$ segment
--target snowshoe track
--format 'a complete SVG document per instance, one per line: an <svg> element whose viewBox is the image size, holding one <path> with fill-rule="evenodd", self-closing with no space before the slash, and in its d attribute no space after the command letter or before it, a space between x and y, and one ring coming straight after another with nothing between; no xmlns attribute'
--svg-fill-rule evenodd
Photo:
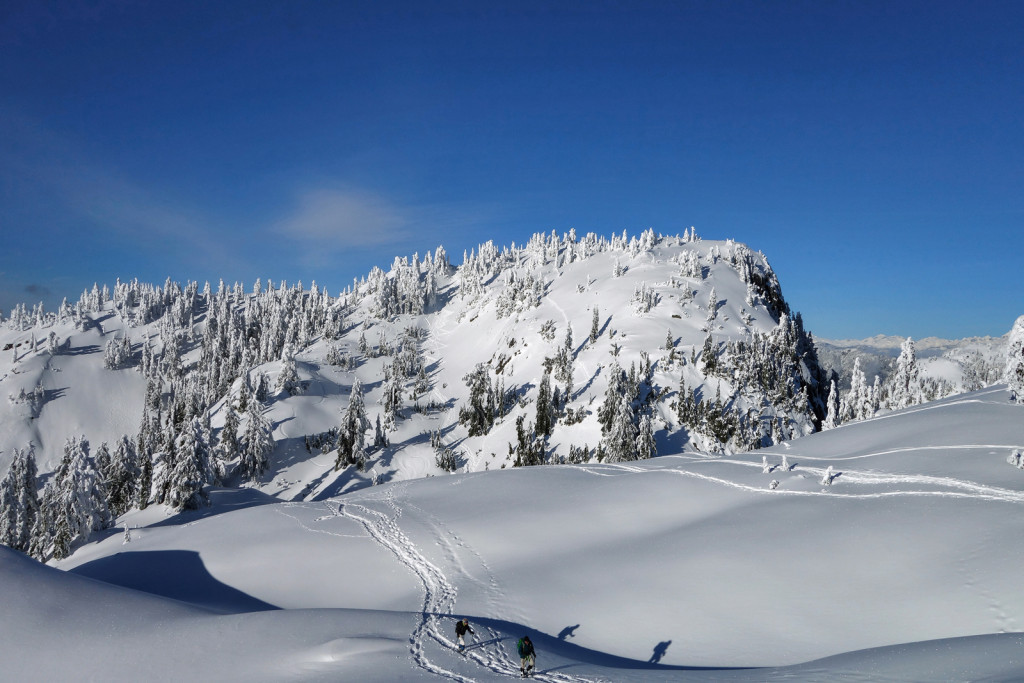
<svg viewBox="0 0 1024 683"><path fill-rule="evenodd" d="M370 537L387 549L419 578L424 588L422 615L410 638L410 651L417 666L433 674L455 681L468 682L474 679L450 670L433 660L426 650L431 640L449 653L455 651L456 643L445 635L444 622L451 622L458 591L440 568L425 557L410 538L399 528L398 521L402 515L402 509L395 499L395 490L405 488L400 485L388 488L384 501L392 511L390 515L359 503L337 501L337 514L357 521L365 528ZM483 643L469 644L463 656L493 673L505 676L519 677L518 660L513 661L501 645L504 638L500 634L486 627L487 636L479 639ZM593 680L554 672L536 672L530 678L557 683L578 683Z"/></svg>

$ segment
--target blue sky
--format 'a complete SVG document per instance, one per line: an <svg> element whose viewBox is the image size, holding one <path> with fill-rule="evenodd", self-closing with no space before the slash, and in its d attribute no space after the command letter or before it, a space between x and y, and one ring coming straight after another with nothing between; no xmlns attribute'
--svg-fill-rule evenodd
<svg viewBox="0 0 1024 683"><path fill-rule="evenodd" d="M318 283L335 293L374 266L442 244L455 259L478 242L521 243L535 232L680 232L693 224L705 239L733 238L767 253L788 300L818 337L1001 335L1024 310L1021 282L1024 222L1024 2L406 2L58 2L7 0L0 9L0 303L5 314L13 303L75 299L85 286L122 279L251 282L257 278Z"/></svg>

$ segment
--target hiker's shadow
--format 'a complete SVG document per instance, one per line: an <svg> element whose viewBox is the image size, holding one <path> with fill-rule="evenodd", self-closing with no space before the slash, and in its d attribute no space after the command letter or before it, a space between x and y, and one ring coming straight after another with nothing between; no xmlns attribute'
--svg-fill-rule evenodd
<svg viewBox="0 0 1024 683"><path fill-rule="evenodd" d="M575 632L580 626L578 623L577 625L565 627L557 636L558 640L564 640L575 636Z"/></svg>
<svg viewBox="0 0 1024 683"><path fill-rule="evenodd" d="M507 637L497 637L487 640L474 642L466 645L465 650L467 652L504 641L510 639Z"/></svg>
<svg viewBox="0 0 1024 683"><path fill-rule="evenodd" d="M663 641L657 644L654 648L653 653L649 661L652 664L658 664L665 655L669 646L670 646L672 641L668 640L669 641Z"/></svg>

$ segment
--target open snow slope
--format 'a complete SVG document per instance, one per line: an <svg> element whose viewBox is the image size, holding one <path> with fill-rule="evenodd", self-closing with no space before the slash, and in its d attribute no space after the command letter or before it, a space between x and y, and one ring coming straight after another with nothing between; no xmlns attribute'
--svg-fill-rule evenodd
<svg viewBox="0 0 1024 683"><path fill-rule="evenodd" d="M538 645L538 680L1015 680L1024 677L1024 600L1018 588L1024 551L1024 472L1006 462L1012 451L1024 449L1024 411L996 387L853 424L759 452L723 457L684 454L640 462L500 470L383 484L322 501L282 503L229 491L209 510L166 517L154 508L121 519L133 528L127 545L118 529L59 564L68 575L4 555L2 588L7 611L0 657L9 667L16 649L73 678L133 679L123 662L166 662L165 672L193 672L210 679L497 680L517 673L513 641L528 632ZM478 632L466 658L451 651L455 617L467 616ZM54 663L56 648L75 653L75 665ZM83 580L74 574L122 584L134 591ZM21 622L29 633L11 641Z"/></svg>

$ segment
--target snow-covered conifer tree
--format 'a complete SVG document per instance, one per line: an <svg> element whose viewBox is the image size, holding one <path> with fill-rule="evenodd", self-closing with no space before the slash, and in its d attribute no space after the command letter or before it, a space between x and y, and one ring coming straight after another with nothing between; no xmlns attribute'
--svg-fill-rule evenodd
<svg viewBox="0 0 1024 683"><path fill-rule="evenodd" d="M366 415L362 385L357 378L352 387L348 405L343 415L339 431L338 448L338 453L335 465L336 470L348 465L356 465L362 470L366 460L365 433L370 425Z"/></svg>
<svg viewBox="0 0 1024 683"><path fill-rule="evenodd" d="M591 343L596 342L600 332L599 310L597 305L593 306L592 319L592 324L589 338Z"/></svg>
<svg viewBox="0 0 1024 683"><path fill-rule="evenodd" d="M384 428L382 426L381 417L379 413L376 418L375 428L374 443L373 445L375 449L379 449L387 447L389 444Z"/></svg>
<svg viewBox="0 0 1024 683"><path fill-rule="evenodd" d="M212 468L210 456L210 446L199 417L194 417L181 427L175 445L176 459L169 478L169 487L166 503L176 510L196 509L209 503L204 487L212 478Z"/></svg>
<svg viewBox="0 0 1024 683"><path fill-rule="evenodd" d="M282 350L281 357L281 368L278 378L276 387L277 391L283 391L290 395L294 395L299 390L299 382L293 346L290 344L285 344Z"/></svg>
<svg viewBox="0 0 1024 683"><path fill-rule="evenodd" d="M469 436L477 436L485 434L490 430L494 423L495 417L495 399L487 365L480 363L469 373L463 379L469 390L468 405L460 409L459 422L468 428Z"/></svg>
<svg viewBox="0 0 1024 683"><path fill-rule="evenodd" d="M1024 402L1024 316L1019 316L1009 334L1007 345L1007 358L1005 376L1012 400L1019 402Z"/></svg>
<svg viewBox="0 0 1024 683"><path fill-rule="evenodd" d="M605 436L603 442L609 462L614 462L637 459L637 448L638 432L631 402L628 396L622 395L619 399L619 404L611 428Z"/></svg>
<svg viewBox="0 0 1024 683"><path fill-rule="evenodd" d="M233 409L230 401L226 400L224 404L224 423L218 435L217 448L218 458L223 462L229 462L238 457L240 450L238 431L240 423L239 413Z"/></svg>
<svg viewBox="0 0 1024 683"><path fill-rule="evenodd" d="M909 336L902 344L895 370L887 382L888 396L888 407L894 411L921 403L919 370L916 359L915 345Z"/></svg>
<svg viewBox="0 0 1024 683"><path fill-rule="evenodd" d="M710 323L715 320L717 314L718 302L716 288L713 286L709 295L708 310L707 322Z"/></svg>
<svg viewBox="0 0 1024 683"><path fill-rule="evenodd" d="M822 430L829 430L838 426L839 422L839 410L838 393L835 381L831 380L830 391L827 402L827 414L822 426Z"/></svg>
<svg viewBox="0 0 1024 683"><path fill-rule="evenodd" d="M536 404L535 431L538 436L549 436L553 430L556 418L556 413L553 405L551 388L550 373L545 371L539 384L538 393Z"/></svg>
<svg viewBox="0 0 1024 683"><path fill-rule="evenodd" d="M846 395L845 409L841 422L865 420L873 415L871 389L868 385L865 374L860 367L860 359L856 358L851 374L851 386Z"/></svg>
<svg viewBox="0 0 1024 683"><path fill-rule="evenodd" d="M37 472L33 448L25 450L14 448L13 457L7 473L0 483L0 544L25 552L29 552L32 530L38 516L40 504L36 482Z"/></svg>
<svg viewBox="0 0 1024 683"><path fill-rule="evenodd" d="M384 426L387 431L394 431L403 399L403 382L398 369L393 365L385 366L385 381L382 400L384 413Z"/></svg>
<svg viewBox="0 0 1024 683"><path fill-rule="evenodd" d="M87 540L92 531L99 530L108 526L111 520L105 488L89 452L89 442L83 437L68 439L65 445L64 456L53 477L45 490L41 506L45 508L48 528L40 531L50 543L48 555L56 559L67 557L74 542Z"/></svg>
<svg viewBox="0 0 1024 683"><path fill-rule="evenodd" d="M626 395L625 385L626 381L625 373L616 361L609 369L609 376L603 404L598 408L597 415L603 433L609 432L613 427L621 402L621 398Z"/></svg>
<svg viewBox="0 0 1024 683"><path fill-rule="evenodd" d="M275 443L272 433L272 427L265 414L263 406L258 401L253 401L249 406L248 419L242 441L242 446L239 453L239 460L235 471L244 481L254 481L264 474L269 466L269 455L273 451Z"/></svg>
<svg viewBox="0 0 1024 683"><path fill-rule="evenodd" d="M138 496L139 481L141 474L138 455L132 442L126 435L122 435L118 441L111 457L106 480L109 499L109 505L112 516L116 517L128 511L134 504Z"/></svg>
<svg viewBox="0 0 1024 683"><path fill-rule="evenodd" d="M636 453L638 459L648 459L658 454L654 432L654 428L653 421L648 413L641 416L636 444Z"/></svg>

